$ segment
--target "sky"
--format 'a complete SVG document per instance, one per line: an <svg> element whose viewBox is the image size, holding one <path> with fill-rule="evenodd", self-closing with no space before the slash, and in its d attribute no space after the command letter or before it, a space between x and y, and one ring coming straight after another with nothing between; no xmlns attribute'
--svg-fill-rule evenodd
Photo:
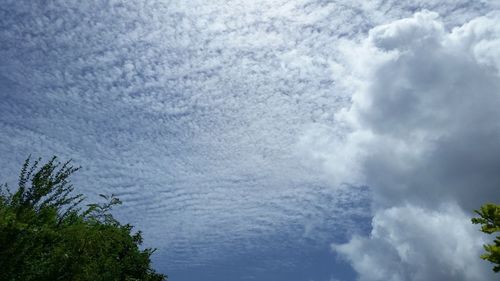
<svg viewBox="0 0 500 281"><path fill-rule="evenodd" d="M0 181L15 185L21 165L29 155L46 159L54 155L83 167L73 178L74 186L92 202L101 194L115 194L125 203L114 211L116 216L142 230L146 246L157 248L152 265L172 281L249 281L449 281L495 280L489 264L479 259L483 244L490 240L469 222L474 209L487 202L500 203L500 4L497 0L421 0L417 1L377 0L324 0L58 1L0 0Z"/></svg>

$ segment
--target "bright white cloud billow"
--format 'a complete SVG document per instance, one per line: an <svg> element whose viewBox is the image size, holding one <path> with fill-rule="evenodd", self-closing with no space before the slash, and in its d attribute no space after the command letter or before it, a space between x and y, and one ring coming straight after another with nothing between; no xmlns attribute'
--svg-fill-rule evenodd
<svg viewBox="0 0 500 281"><path fill-rule="evenodd" d="M359 281L383 280L392 281L408 280L425 281L454 280L458 281L473 280L489 280L488 273L489 268L478 262L478 257L481 253L483 244L487 241L478 236L476 228L469 223L470 216L454 205L444 204L439 209L431 210L407 205L403 207L394 207L378 211L372 220L373 229L369 239L363 237L355 236L349 243L341 245L334 245L333 249L347 258L359 274Z"/></svg>
<svg viewBox="0 0 500 281"><path fill-rule="evenodd" d="M351 105L336 114L338 128L326 133L324 129L311 129L321 137L311 138L311 134L305 135L303 147L311 151L314 160L331 173L334 179L368 184L374 189L374 213L372 234L368 238L356 237L346 244L333 246L335 250L352 263L363 281L388 280L491 280L490 271L478 257L483 241L478 231L470 225L471 210L486 202L500 202L500 166L500 69L498 53L500 46L500 13L494 12L448 31L436 13L424 11L407 18L372 28L367 39L359 43L346 42L344 46L345 60L341 72L350 73L341 87L354 91ZM347 162L348 170L343 170L332 164L337 158ZM335 144L325 149L317 140L330 139ZM339 137L331 131L345 132Z"/></svg>

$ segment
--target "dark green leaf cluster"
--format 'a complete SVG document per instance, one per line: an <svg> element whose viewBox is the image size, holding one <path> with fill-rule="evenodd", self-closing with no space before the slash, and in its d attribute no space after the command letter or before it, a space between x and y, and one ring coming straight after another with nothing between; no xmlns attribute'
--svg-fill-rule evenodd
<svg viewBox="0 0 500 281"><path fill-rule="evenodd" d="M113 196L109 197L102 195L106 202L99 204L91 204L83 211L79 206L83 199L81 194L73 195L74 187L70 184L69 176L79 169L72 167L70 162L60 163L55 157L45 164L40 166L40 159L31 164L28 157L21 170L18 189L12 193L6 184L0 187L0 281L8 281L50 281L63 280L86 281L133 281L137 280L158 281L165 280L166 276L157 273L151 268L150 257L154 250L150 249L141 250L142 237L140 232L132 233L132 225L119 223L109 212L113 206L121 203L119 199Z"/></svg>
<svg viewBox="0 0 500 281"><path fill-rule="evenodd" d="M472 223L477 224L481 224L481 231L488 234L492 234L500 232L500 205L494 204L484 204L480 210L474 211L481 217L477 218L472 218ZM492 268L494 272L500 272L500 236L497 235L495 239L492 244L488 244L484 245L485 253L480 257L496 265Z"/></svg>

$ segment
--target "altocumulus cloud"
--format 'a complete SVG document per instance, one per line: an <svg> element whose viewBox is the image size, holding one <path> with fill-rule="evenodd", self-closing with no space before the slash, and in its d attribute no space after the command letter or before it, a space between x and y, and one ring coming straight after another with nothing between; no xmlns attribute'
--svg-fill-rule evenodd
<svg viewBox="0 0 500 281"><path fill-rule="evenodd" d="M464 217L487 197L494 198L497 135L495 130L498 53L494 15L472 20L499 6L498 0L340 1L309 0L163 1L37 1L0 0L0 124L1 180L13 177L26 154L72 158L84 167L74 183L90 196L100 193L116 193L125 203L117 214L144 231L148 246L157 247L156 266L176 280L257 280L306 280L324 265L312 252L328 248L331 241L344 241L354 233L361 234L337 250L363 275L368 263L359 263L353 251L358 248L369 249L365 260L381 261L376 254L385 250L402 278L415 271L398 260L403 256L411 262L434 261L425 250L399 255L400 243L412 250L424 241L397 229L408 227L403 215L421 218L411 229L421 235L439 233L432 227L442 220L462 234L446 242L467 241L476 246L480 241ZM423 8L441 13L439 20L429 13L374 29L363 42L372 27L410 16ZM374 214L370 213L366 188L351 188L343 183L371 186L375 197ZM372 238L363 238L370 216L374 215ZM374 264L389 277L393 267ZM304 261L315 265L308 272L301 271ZM480 249L474 246L465 260L472 259ZM484 269L478 264L470 274L481 275ZM448 28L470 22L451 34ZM385 239L380 252L373 242ZM333 264L323 279L339 269ZM329 173L320 172L315 163L324 166ZM458 254L469 248L454 248ZM338 280L350 278L335 274Z"/></svg>
<svg viewBox="0 0 500 281"><path fill-rule="evenodd" d="M474 19L449 31L435 12L422 11L411 17L375 27L369 31L368 39L355 43L349 41L343 43L344 61L337 66L337 71L346 77L343 89L353 92L352 104L336 114L337 127L331 128L313 128L302 139L302 146L311 152L311 158L328 171L335 182L344 181L369 184L374 192L372 230L369 237L354 236L347 244L333 244L333 249L351 263L363 281L387 280L494 280L490 268L478 258L485 240L470 222L471 210L486 202L500 202L500 166L500 59L500 13L494 12ZM336 159L341 159L347 166L335 165Z"/></svg>

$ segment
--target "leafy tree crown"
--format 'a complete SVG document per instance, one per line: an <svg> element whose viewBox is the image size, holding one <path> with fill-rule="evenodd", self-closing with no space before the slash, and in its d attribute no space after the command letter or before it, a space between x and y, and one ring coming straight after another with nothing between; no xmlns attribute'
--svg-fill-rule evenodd
<svg viewBox="0 0 500 281"><path fill-rule="evenodd" d="M114 196L100 195L106 202L89 204L82 210L83 194L74 194L74 188L69 178L80 167L73 167L70 161L62 163L55 156L43 165L40 158L32 162L29 157L22 166L16 191L12 192L6 184L0 186L0 280L25 281L64 280L87 281L158 281L165 280L167 276L155 272L151 267L150 257L155 250L148 248L141 251L140 246L143 241L141 232L132 232L133 227L129 224L122 224L109 213L113 206L121 204L120 200Z"/></svg>
<svg viewBox="0 0 500 281"><path fill-rule="evenodd" d="M473 224L481 224L481 231L487 234L492 234L500 232L500 205L496 204L489 203L481 206L480 210L475 210L475 213L480 216L471 219ZM494 240L492 244L487 244L483 246L486 252L480 256L481 258L490 262L494 264L493 271L496 272L500 272L500 237L498 234Z"/></svg>

